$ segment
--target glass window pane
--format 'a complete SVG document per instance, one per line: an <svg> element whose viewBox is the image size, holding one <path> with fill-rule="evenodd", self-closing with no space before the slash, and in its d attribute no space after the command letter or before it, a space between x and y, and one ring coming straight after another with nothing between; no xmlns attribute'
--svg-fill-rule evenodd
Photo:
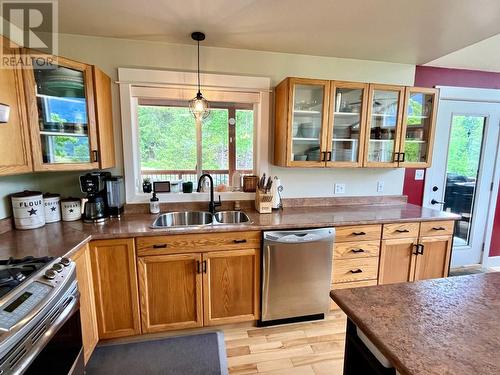
<svg viewBox="0 0 500 375"><path fill-rule="evenodd" d="M202 170L226 170L229 168L228 159L229 150L228 146L229 142L228 125L228 113L227 109L220 109L212 108L210 115L202 124Z"/></svg>
<svg viewBox="0 0 500 375"><path fill-rule="evenodd" d="M371 106L370 132L369 137L370 137L368 151L368 160L374 162L393 162L394 146L396 133L397 117L399 101L399 92L383 90L374 90Z"/></svg>
<svg viewBox="0 0 500 375"><path fill-rule="evenodd" d="M407 121L407 125L404 144L405 162L426 162L429 137L430 137L430 129L432 118L432 114L434 95L413 92L410 96L408 104Z"/></svg>
<svg viewBox="0 0 500 375"><path fill-rule="evenodd" d="M307 85L294 85L294 91L293 126L293 142L291 159L297 161L319 161L321 156L320 143L322 123L323 101L324 90L323 86Z"/></svg>
<svg viewBox="0 0 500 375"><path fill-rule="evenodd" d="M332 161L353 162L358 162L359 139L361 112L363 89L343 88L337 88L335 96L334 123L332 145Z"/></svg>
<svg viewBox="0 0 500 375"><path fill-rule="evenodd" d="M195 171L197 159L196 132L196 126L194 118L188 108L182 107L150 106L139 105L138 108L138 115L139 139L141 163L141 170L190 170Z"/></svg>
<svg viewBox="0 0 500 375"><path fill-rule="evenodd" d="M253 170L253 131L254 127L253 116L253 110L236 110L236 122L235 126L236 144L236 170Z"/></svg>
<svg viewBox="0 0 500 375"><path fill-rule="evenodd" d="M445 188L445 201L444 210L462 215L462 219L457 223L454 241L454 246L469 245L474 200L476 189L476 184L479 171L485 123L486 118L482 116L453 115L452 119L451 128L450 142L448 154L446 187Z"/></svg>
<svg viewBox="0 0 500 375"><path fill-rule="evenodd" d="M89 145L88 136L83 136L79 137L75 136L67 136L45 135L42 138L42 145L43 163L86 163L90 162Z"/></svg>

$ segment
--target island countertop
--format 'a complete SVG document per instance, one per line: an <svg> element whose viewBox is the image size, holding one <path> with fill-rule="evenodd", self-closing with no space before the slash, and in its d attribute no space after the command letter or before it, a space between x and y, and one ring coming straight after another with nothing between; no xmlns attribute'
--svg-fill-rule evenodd
<svg viewBox="0 0 500 375"><path fill-rule="evenodd" d="M355 289L330 291L332 298L401 374L422 375L438 375L500 374L500 326L497 321L500 314L500 273L484 274L446 278L407 283L377 286Z"/></svg>

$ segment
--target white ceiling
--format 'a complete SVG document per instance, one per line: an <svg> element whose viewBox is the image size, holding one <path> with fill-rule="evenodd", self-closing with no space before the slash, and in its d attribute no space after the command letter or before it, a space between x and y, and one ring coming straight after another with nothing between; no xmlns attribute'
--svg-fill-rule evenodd
<svg viewBox="0 0 500 375"><path fill-rule="evenodd" d="M129 0L59 0L59 32L66 33L179 43L190 43L190 32L199 30L208 34L204 45L223 47L375 60L414 64L423 64L467 46L500 33L500 0L149 0L145 1Z"/></svg>
<svg viewBox="0 0 500 375"><path fill-rule="evenodd" d="M497 35L444 56L430 62L426 65L442 67L467 69L487 71L500 72L500 34Z"/></svg>

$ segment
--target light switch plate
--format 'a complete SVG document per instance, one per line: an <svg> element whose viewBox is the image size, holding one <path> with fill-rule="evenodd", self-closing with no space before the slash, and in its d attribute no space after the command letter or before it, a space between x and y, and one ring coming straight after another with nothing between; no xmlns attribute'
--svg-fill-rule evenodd
<svg viewBox="0 0 500 375"><path fill-rule="evenodd" d="M415 180L424 180L425 172L425 170L423 169L418 169L416 170L415 171Z"/></svg>
<svg viewBox="0 0 500 375"><path fill-rule="evenodd" d="M382 192L384 191L384 182L382 181L378 181L377 184L377 192L381 193Z"/></svg>
<svg viewBox="0 0 500 375"><path fill-rule="evenodd" d="M336 183L334 187L334 190L335 194L345 194L345 184Z"/></svg>

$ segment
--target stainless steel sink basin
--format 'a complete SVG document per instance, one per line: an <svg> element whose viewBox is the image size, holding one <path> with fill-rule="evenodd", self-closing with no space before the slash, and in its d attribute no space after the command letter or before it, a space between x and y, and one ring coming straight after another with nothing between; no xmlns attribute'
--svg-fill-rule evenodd
<svg viewBox="0 0 500 375"><path fill-rule="evenodd" d="M222 212L217 212L214 216L216 221L221 224L231 224L250 223L250 220L248 216L244 212L238 211L220 211Z"/></svg>
<svg viewBox="0 0 500 375"><path fill-rule="evenodd" d="M213 216L210 212L196 211L188 211L184 212L176 212L164 213L158 216L152 224L152 228L180 227L185 226L196 226L212 224L213 220Z"/></svg>

